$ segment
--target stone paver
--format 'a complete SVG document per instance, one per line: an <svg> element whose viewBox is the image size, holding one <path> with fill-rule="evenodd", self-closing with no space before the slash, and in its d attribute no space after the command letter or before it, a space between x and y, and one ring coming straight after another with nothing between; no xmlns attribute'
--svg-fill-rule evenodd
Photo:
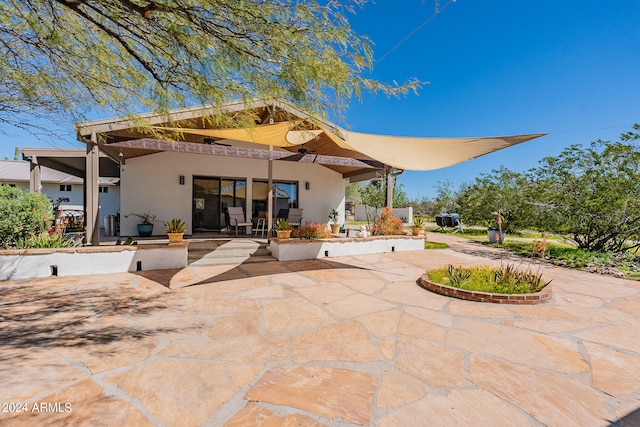
<svg viewBox="0 0 640 427"><path fill-rule="evenodd" d="M531 426L640 426L640 283L545 265L539 266L545 278L553 280L554 301L531 307L490 305L450 299L424 291L415 284L423 270L449 264L472 265L508 263L510 257L495 249L452 236L429 234L428 240L448 242L449 249L336 258L297 262L226 265L192 265L185 269L122 274L0 282L0 405L0 425L32 425L297 426L422 426L426 425Z"/></svg>

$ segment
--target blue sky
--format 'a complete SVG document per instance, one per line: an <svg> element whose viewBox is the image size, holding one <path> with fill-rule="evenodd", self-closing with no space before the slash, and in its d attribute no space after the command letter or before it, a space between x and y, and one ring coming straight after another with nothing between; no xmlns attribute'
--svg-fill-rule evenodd
<svg viewBox="0 0 640 427"><path fill-rule="evenodd" d="M428 137L491 136L530 133L550 133L546 137L441 170L424 172L407 172L399 178L410 198L434 196L436 182L450 180L456 187L502 165L519 172L534 167L542 157L556 155L572 143L587 143L597 139L614 140L634 123L640 123L640 0L611 2L584 0L491 0L440 0L441 12L407 40L381 60L368 76L387 82L402 82L414 77L431 83L421 88L419 96L411 95L401 99L365 96L361 102L352 102L343 125L360 132ZM375 44L376 58L380 58L416 28L434 15L434 2L430 0L379 0L368 4L350 20L356 32L367 35ZM6 135L0 135L0 158L13 158L14 148L43 146L80 147L70 126L64 137L55 141L38 140L14 129L5 128Z"/></svg>
<svg viewBox="0 0 640 427"><path fill-rule="evenodd" d="M451 180L455 187L501 165L520 172L534 167L542 157L556 155L572 143L588 143L596 139L615 140L634 123L640 123L640 1L630 0L616 2L561 0L459 0L452 2L440 0L441 12L411 37L377 64L371 76L380 80L403 82L411 76L431 83L422 88L419 95L398 99L368 97L350 107L346 120L354 131L427 137L488 136L533 133L550 133L545 137L491 154L455 166L430 172L407 172L399 178L410 197L434 196L437 181ZM379 59L407 35L434 14L434 2L414 0L379 0L358 12L351 24L357 31L368 35L375 44L376 55Z"/></svg>

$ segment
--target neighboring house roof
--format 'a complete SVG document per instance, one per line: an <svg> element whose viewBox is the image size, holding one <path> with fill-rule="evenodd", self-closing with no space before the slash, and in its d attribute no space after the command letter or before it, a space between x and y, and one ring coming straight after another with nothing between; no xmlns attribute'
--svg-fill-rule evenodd
<svg viewBox="0 0 640 427"><path fill-rule="evenodd" d="M25 161L18 161L0 160L0 183L18 183L23 182L28 183L30 180L30 163ZM43 166L41 166L41 182L49 184L58 184L83 185L83 179L60 171ZM117 185L119 179L115 178L111 178L99 177L99 184L104 186Z"/></svg>

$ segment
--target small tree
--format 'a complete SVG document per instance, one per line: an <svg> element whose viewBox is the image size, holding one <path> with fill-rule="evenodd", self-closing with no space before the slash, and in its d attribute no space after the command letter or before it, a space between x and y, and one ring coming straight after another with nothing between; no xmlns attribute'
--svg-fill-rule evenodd
<svg viewBox="0 0 640 427"><path fill-rule="evenodd" d="M458 194L454 191L452 181L446 180L444 181L438 181L436 187L436 196L433 202L434 213L440 213L455 212L460 208L457 200Z"/></svg>
<svg viewBox="0 0 640 427"><path fill-rule="evenodd" d="M159 1L101 0L11 0L0 2L0 74L3 78L0 88L0 123L6 123L29 129L34 127L33 116L84 118L87 112L103 108L126 114L148 109L160 112L179 106L202 104L212 104L211 114L222 118L218 107L232 99L286 99L314 115L325 115L328 108L337 113L343 112L353 96L358 96L364 91L399 95L418 88L419 82L412 80L403 85L383 84L365 75L372 66L372 43L351 28L347 17L367 0L305 1L271 0L267 1L221 0Z"/></svg>
<svg viewBox="0 0 640 427"><path fill-rule="evenodd" d="M548 157L542 160L539 167L531 171L531 181L535 180L536 214L535 220L538 227L559 233L570 235L579 248L596 251L607 250L617 252L640 246L640 134L630 132L622 135L620 142L596 141L586 148L581 145L573 145L565 150L557 157ZM634 130L640 130L640 125L635 125Z"/></svg>
<svg viewBox="0 0 640 427"><path fill-rule="evenodd" d="M488 225L487 222L495 222L499 211L503 220L503 230L508 231L515 231L528 222L528 206L530 201L526 194L530 185L525 176L503 166L498 169L494 169L488 174L483 174L475 180L475 182L464 189L459 196L460 206L460 213L467 223L479 225Z"/></svg>
<svg viewBox="0 0 640 427"><path fill-rule="evenodd" d="M0 246L7 247L14 244L18 241L44 232L50 227L53 219L53 215L51 202L46 196L36 193L26 193L16 188L5 185L0 185Z"/></svg>

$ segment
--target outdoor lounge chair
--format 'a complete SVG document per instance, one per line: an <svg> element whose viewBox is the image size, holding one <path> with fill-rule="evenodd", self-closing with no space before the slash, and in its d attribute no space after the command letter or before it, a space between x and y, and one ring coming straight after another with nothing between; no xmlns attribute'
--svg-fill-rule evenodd
<svg viewBox="0 0 640 427"><path fill-rule="evenodd" d="M228 226L230 232L233 225L235 228L235 233L238 237L238 227L243 227L252 226L252 222L247 222L245 217L243 207L228 207L227 212L228 210L228 215L229 219ZM246 234L246 227L245 232Z"/></svg>
<svg viewBox="0 0 640 427"><path fill-rule="evenodd" d="M288 220L290 225L293 226L300 227L302 222L303 213L303 209L301 208L290 208L288 214Z"/></svg>
<svg viewBox="0 0 640 427"><path fill-rule="evenodd" d="M438 227L437 231L444 228L449 227L455 227L457 231L454 231L454 234L458 232L458 231L463 232L463 230L459 214L455 213L450 214L440 214L435 216L436 223Z"/></svg>

